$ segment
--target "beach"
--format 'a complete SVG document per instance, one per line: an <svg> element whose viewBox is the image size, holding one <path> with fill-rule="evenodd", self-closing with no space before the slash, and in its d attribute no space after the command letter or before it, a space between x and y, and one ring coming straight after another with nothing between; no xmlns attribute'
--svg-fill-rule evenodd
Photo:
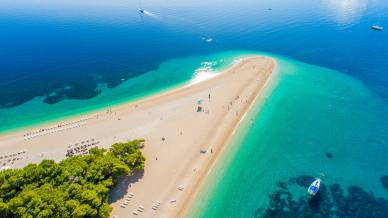
<svg viewBox="0 0 388 218"><path fill-rule="evenodd" d="M197 82L143 99L71 119L25 130L8 133L0 136L0 146L2 153L0 165L6 168L17 168L25 166L30 163L37 163L44 159L62 160L70 153L81 154L86 153L89 148L97 146L108 148L112 143L141 138L145 139L145 146L142 151L146 158L145 168L143 172L137 172L133 175L125 177L111 192L111 197L110 201L113 209L111 216L122 217L138 216L147 217L172 217L181 216L198 188L200 182L206 175L224 146L232 136L238 125L257 97L262 91L269 80L276 67L275 61L271 58L255 56L240 59L230 68L209 79Z"/></svg>
<svg viewBox="0 0 388 218"><path fill-rule="evenodd" d="M0 172L12 174L12 170L48 159L56 161L87 158L90 150L95 147L110 149L113 143L126 142L140 138L145 140L140 150L146 159L141 172L125 176L115 189L86 188L85 192L101 193L100 199L109 201L101 204L80 199L81 209L73 210L73 203L67 204L66 213L89 212L83 207L94 206L103 217L223 217L388 217L388 36L388 1L376 0L273 1L267 0L221 1L120 1L49 1L2 1L0 26L7 32L1 35L0 86ZM18 186L3 186L2 199L7 206L0 207L0 217L6 216L9 211L23 215L27 204L17 199L31 201L23 196L36 196L38 204L28 207L30 214L47 213L46 208L65 217L62 207L70 187L59 189L61 196L41 185L38 190L31 186L23 188L26 192L18 192ZM320 192L312 202L307 189L317 177L321 179ZM253 73L247 65L262 69ZM5 197L11 195L16 198L16 204ZM383 31L373 30L374 25L384 27ZM40 180L32 175L22 179ZM94 170L91 163L87 169ZM64 200L55 201L57 196Z"/></svg>

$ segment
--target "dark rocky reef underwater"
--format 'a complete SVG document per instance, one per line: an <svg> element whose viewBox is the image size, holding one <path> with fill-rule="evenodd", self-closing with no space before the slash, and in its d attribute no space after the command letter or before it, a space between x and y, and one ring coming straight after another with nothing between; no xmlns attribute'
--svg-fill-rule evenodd
<svg viewBox="0 0 388 218"><path fill-rule="evenodd" d="M363 218L388 218L388 200L383 198L377 197L357 186L354 185L348 186L346 195L339 184L333 184L328 186L323 183L321 185L320 190L317 195L311 198L307 194L297 199L294 197L290 190L291 186L298 186L307 190L308 187L315 178L305 175L301 175L301 176L289 179L288 181L278 183L279 189L273 193L269 194L270 201L268 208L257 208L254 212L254 217L288 217L286 218L303 217L325 218L332 217ZM381 182L384 188L388 190L388 176L381 177Z"/></svg>

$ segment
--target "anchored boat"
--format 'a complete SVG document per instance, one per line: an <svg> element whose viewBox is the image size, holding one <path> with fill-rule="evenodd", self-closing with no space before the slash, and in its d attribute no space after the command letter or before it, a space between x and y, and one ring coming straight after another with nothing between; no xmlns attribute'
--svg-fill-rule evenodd
<svg viewBox="0 0 388 218"><path fill-rule="evenodd" d="M309 194L313 196L317 194L319 190L320 186L321 179L320 181L319 177L318 179L314 180L312 184L309 186L308 190L307 190Z"/></svg>

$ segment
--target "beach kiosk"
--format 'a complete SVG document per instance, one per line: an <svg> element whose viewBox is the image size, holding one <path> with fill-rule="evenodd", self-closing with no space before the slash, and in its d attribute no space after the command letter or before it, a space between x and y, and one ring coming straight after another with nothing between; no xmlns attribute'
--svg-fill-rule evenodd
<svg viewBox="0 0 388 218"><path fill-rule="evenodd" d="M197 99L197 112L202 112L203 110L202 103L203 105L203 99Z"/></svg>

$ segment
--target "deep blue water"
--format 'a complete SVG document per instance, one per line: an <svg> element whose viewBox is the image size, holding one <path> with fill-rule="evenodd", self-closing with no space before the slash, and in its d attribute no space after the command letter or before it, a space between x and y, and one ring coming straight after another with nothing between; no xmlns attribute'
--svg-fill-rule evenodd
<svg viewBox="0 0 388 218"><path fill-rule="evenodd" d="M46 96L45 103L53 104L66 99L83 99L92 98L101 93L96 84L104 83L111 87L115 87L120 84L123 78L130 79L157 67L162 62L170 58L234 49L244 49L264 51L278 54L305 62L339 70L359 79L384 98L388 98L388 31L377 32L369 29L372 24L388 25L388 1L350 0L332 0L310 1L306 0L278 1L255 1L251 0L235 1L166 1L154 0L141 2L141 6L153 14L140 15L137 10L140 2L119 0L93 2L69 0L41 1L34 0L13 1L3 0L0 4L0 108L11 107L24 103L37 96ZM214 38L212 43L204 42L204 38Z"/></svg>
<svg viewBox="0 0 388 218"><path fill-rule="evenodd" d="M231 216L298 217L302 214L320 217L335 216L333 210L339 210L337 216L364 217L378 210L386 218L387 210L388 170L386 166L388 99L388 0L267 0L217 1L142 0L141 5L148 12L139 14L139 1L109 0L90 1L86 0L1 0L0 7L0 132L10 126L19 127L16 123L28 124L109 105L109 103L129 99L127 95L140 96L150 90L159 90L186 81L202 61L229 59L245 50L271 53L278 57L282 72L280 83L259 113L252 115L255 121L246 134L226 159L227 164L218 166L215 176L221 175L223 184L215 184L197 214L210 217ZM319 205L299 197L318 170L327 172ZM385 25L386 30L379 32L370 30L373 24ZM319 161L317 169L312 164Z"/></svg>

